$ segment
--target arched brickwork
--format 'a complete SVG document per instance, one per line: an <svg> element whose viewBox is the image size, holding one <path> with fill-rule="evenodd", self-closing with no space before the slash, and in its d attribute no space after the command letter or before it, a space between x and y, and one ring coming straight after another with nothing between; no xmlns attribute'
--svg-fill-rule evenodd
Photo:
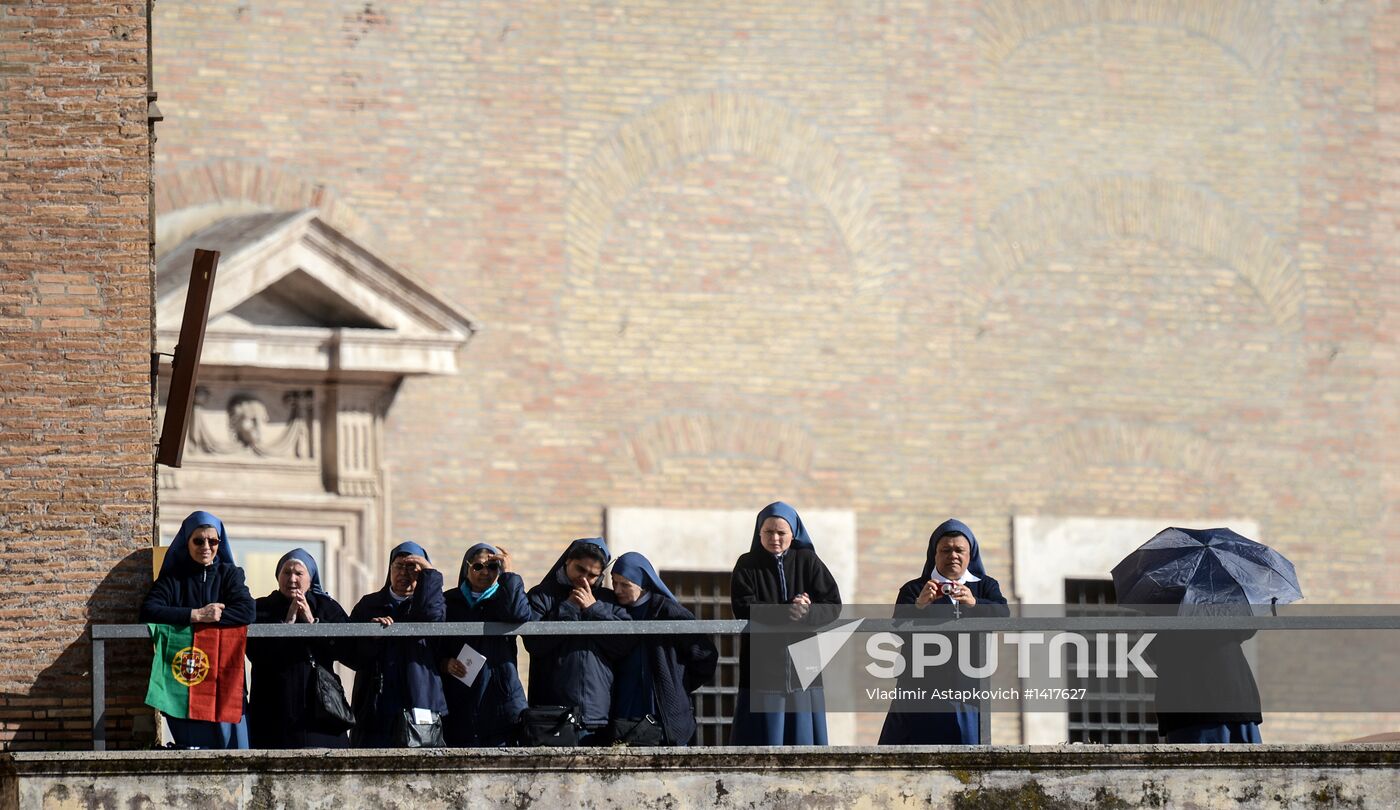
<svg viewBox="0 0 1400 810"><path fill-rule="evenodd" d="M573 284L585 287L594 284L600 249L617 206L651 175L685 161L717 151L753 156L803 184L828 210L849 251L862 288L877 285L893 268L886 241L888 230L874 204L872 194L857 170L817 127L780 104L756 96L723 92L679 96L653 107L622 124L612 136L598 146L576 175L567 206L567 252Z"/></svg>
<svg viewBox="0 0 1400 810"><path fill-rule="evenodd" d="M321 220L363 244L377 243L378 229L341 200L333 189L313 179L256 160L214 160L198 164L182 163L177 167L165 166L157 170L155 181L155 211L158 223L169 216L185 214L189 221L180 223L179 231L186 235L225 216L254 210L286 211L316 208Z"/></svg>
<svg viewBox="0 0 1400 810"><path fill-rule="evenodd" d="M1018 0L991 0L981 6L976 27L984 58L998 64L1008 60L1022 47L1052 33L1076 27L1104 24L1125 24L1155 26L1185 31L1212 41L1256 74L1271 75L1276 69L1286 43L1284 35L1275 23L1273 3L1266 0L1181 0L1157 3L1123 2L1116 0L1050 0L1031 4Z"/></svg>
<svg viewBox="0 0 1400 810"><path fill-rule="evenodd" d="M1295 331L1302 325L1303 279L1290 253L1269 231L1207 190L1154 178L1114 176L1097 178L1085 183L1063 183L1035 189L1008 201L994 212L979 239L983 273L975 283L981 301L1034 258L1051 255L1087 241L1116 238L1142 239L1169 246L1180 246L1217 259L1244 278L1281 331Z"/></svg>
<svg viewBox="0 0 1400 810"><path fill-rule="evenodd" d="M1168 470L1183 470L1208 480L1219 473L1223 452L1219 446L1200 436L1179 428L1114 421L1084 423L1067 428L1050 438L1048 443L1049 455L1069 466L1151 467Z"/></svg>
<svg viewBox="0 0 1400 810"><path fill-rule="evenodd" d="M692 457L718 458L729 457L775 462L794 471L805 473L811 468L813 450L811 436L804 428L782 420L736 414L704 413L670 413L652 420L628 437L623 448L642 473L656 472L665 459Z"/></svg>

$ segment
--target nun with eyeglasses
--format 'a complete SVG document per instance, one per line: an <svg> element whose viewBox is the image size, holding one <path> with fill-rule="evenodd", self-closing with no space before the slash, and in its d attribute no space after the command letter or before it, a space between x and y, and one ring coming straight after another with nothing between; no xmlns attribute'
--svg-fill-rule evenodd
<svg viewBox="0 0 1400 810"><path fill-rule="evenodd" d="M710 637L699 634L638 635L636 644L615 669L611 710L614 744L683 746L690 744L697 730L691 694L713 678L719 654ZM611 583L618 602L634 621L695 620L694 614L681 605L645 556L634 551L619 555L611 569Z"/></svg>
<svg viewBox="0 0 1400 810"><path fill-rule="evenodd" d="M246 585L244 571L235 563L225 526L219 518L206 511L195 511L186 518L166 551L159 573L141 606L139 617L142 622L182 626L201 624L228 626L248 625L255 620L255 604ZM222 749L244 749L249 747L246 715L238 724L165 717L176 747L183 748Z"/></svg>
<svg viewBox="0 0 1400 810"><path fill-rule="evenodd" d="M310 704L317 667L333 672L337 656L349 658L351 640L330 638L249 638L246 654L252 665L250 705L248 711L251 741L254 748L347 748L348 738L344 728L328 728L314 717ZM334 624L348 621L344 608L323 589L317 562L307 550L298 547L283 555L275 566L277 589L256 600L257 624Z"/></svg>
<svg viewBox="0 0 1400 810"><path fill-rule="evenodd" d="M445 637L438 652L448 710L443 727L447 745L457 747L500 747L511 743L519 716L528 703L518 675L516 636ZM445 592L447 622L489 622L515 624L531 621L531 614L521 576L509 570L510 556L506 549L480 542L467 550L460 567L457 587Z"/></svg>
<svg viewBox="0 0 1400 810"><path fill-rule="evenodd" d="M791 621L818 624L835 617L841 603L840 591L832 574L818 556L812 539L796 510L784 502L773 502L758 513L749 551L737 560L731 579L731 605L736 619L750 620L755 607L766 605L785 606ZM804 689L795 673L785 663L781 683L754 685L751 675L751 632L741 637L739 687L731 736L733 745L824 745L828 742L824 695L819 676Z"/></svg>

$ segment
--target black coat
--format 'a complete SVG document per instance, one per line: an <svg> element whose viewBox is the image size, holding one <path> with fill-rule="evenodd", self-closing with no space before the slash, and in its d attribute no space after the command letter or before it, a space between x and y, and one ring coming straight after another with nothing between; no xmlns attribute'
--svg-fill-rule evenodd
<svg viewBox="0 0 1400 810"><path fill-rule="evenodd" d="M152 585L140 609L139 620L145 622L178 625L190 625L190 611L217 602L225 605L218 626L235 626L251 624L255 617L254 601L246 586L244 572L239 566L216 561L213 565L201 566L192 562L160 576Z"/></svg>
<svg viewBox="0 0 1400 810"><path fill-rule="evenodd" d="M749 620L754 605L786 605L799 593L807 593L814 606L807 619L808 624L822 624L835 618L841 603L839 589L834 578L812 548L791 547L783 556L782 561L787 587L784 595L775 556L764 550L746 552L737 560L731 579L731 605L735 618ZM744 690L750 687L750 632L741 636L739 687ZM812 686L821 685L819 678ZM816 606L828 606L825 610Z"/></svg>
<svg viewBox="0 0 1400 810"><path fill-rule="evenodd" d="M357 646L352 665L357 670L352 700L357 722L352 738L357 746L384 745L402 709L421 708L444 714L448 711L435 655L436 647L427 638L361 641ZM395 604L388 586L361 598L350 614L351 622L368 622L377 617L390 616L397 622L441 622L446 618L441 573L434 569L420 571L413 596Z"/></svg>
<svg viewBox="0 0 1400 810"><path fill-rule="evenodd" d="M917 599L927 580L920 578L905 583L897 593L895 617L899 619L910 618L919 620L921 625L953 619L952 607L954 600L949 595L933 600L924 610L917 607ZM982 686L981 680L964 676L959 669L956 651L952 660L943 666L926 670L924 679L916 680L912 674L912 662L900 680L901 688L936 688L973 689ZM1001 591L997 580L989 576L983 576L977 581L964 584L978 603L973 606L962 606L958 609L964 618L1008 616L1007 600ZM980 647L974 649L969 662L980 667L985 657ZM905 655L911 655L911 646L906 638ZM927 632L937 632L936 627L921 627Z"/></svg>
<svg viewBox="0 0 1400 810"><path fill-rule="evenodd" d="M609 719L613 682L613 666L629 652L637 639L627 636L526 636L525 645L530 655L529 704L533 706L564 706L579 709L585 726L604 727ZM572 588L551 577L529 591L528 598L533 621L629 621L630 617L616 602L616 597L610 589L595 585L591 590L596 601L589 609L581 610L568 599Z"/></svg>
<svg viewBox="0 0 1400 810"><path fill-rule="evenodd" d="M334 672L333 665L339 657L349 657L351 639L251 638L247 645L247 655L252 665L250 702L248 710L250 740L254 748L346 747L346 733L330 734L319 731L313 725L308 704L313 674L312 657L321 668ZM256 600L258 624L281 624L284 620L291 602L277 590ZM346 623L348 617L342 607L328 595L307 593L306 599L318 624Z"/></svg>
<svg viewBox="0 0 1400 810"><path fill-rule="evenodd" d="M667 745L687 745L695 735L696 725L690 694L712 680L718 661L718 652L710 637L702 635L650 635L633 637L645 652L645 661L650 670L654 701ZM684 607L660 593L652 593L648 602L637 608L644 620L695 620L695 616Z"/></svg>
<svg viewBox="0 0 1400 810"><path fill-rule="evenodd" d="M1154 707L1161 737L1185 727L1206 724L1262 723L1260 694L1241 644L1254 635L1254 631L1181 631L1160 633L1144 650L1156 673Z"/></svg>
<svg viewBox="0 0 1400 810"><path fill-rule="evenodd" d="M517 665L517 644L515 636L487 636L483 637L450 637L442 639L439 654L442 659L456 658L464 644L469 644L487 660L470 688L454 677L445 675L442 679L449 711L444 724L444 733L448 744L454 746L496 746L508 743L519 716L527 704L525 693L520 682ZM530 621L532 617L521 577L513 573L500 573L498 591L470 607L460 588L445 593L446 617L447 622L486 622L521 623Z"/></svg>
<svg viewBox="0 0 1400 810"><path fill-rule="evenodd" d="M985 575L977 581L965 583L965 586L978 603L973 608L981 608L988 605L1007 605L1007 600L1001 591L997 580ZM917 599L927 580L920 577L905 583L897 593L896 604L913 606L917 604ZM950 606L955 603L951 596L943 596L930 602L930 606ZM985 616L1000 615L1009 615L1009 610L978 610L977 615ZM901 611L899 616L917 615ZM964 616L968 608L964 606Z"/></svg>
<svg viewBox="0 0 1400 810"><path fill-rule="evenodd" d="M880 745L957 744L960 728L950 713L957 710L977 712L977 708L941 702L931 698L914 704L897 700L890 708L879 739ZM923 678L915 678L912 668L912 640L905 636L901 652L906 658L905 672L897 679L900 690L935 689L954 689L969 690L982 687L982 681L963 675L958 667L958 651L949 663L926 671ZM897 593L895 619L912 619L919 622L919 630L937 632L932 623L953 618L953 599L948 596L938 598L922 609L917 607L917 599L928 579L920 577L904 584ZM961 606L962 617L1009 616L1006 600L995 578L985 575L977 581L964 584L978 603L973 606ZM974 666L984 664L985 656L980 646L974 649L969 659ZM960 741L977 742L973 728L974 739Z"/></svg>

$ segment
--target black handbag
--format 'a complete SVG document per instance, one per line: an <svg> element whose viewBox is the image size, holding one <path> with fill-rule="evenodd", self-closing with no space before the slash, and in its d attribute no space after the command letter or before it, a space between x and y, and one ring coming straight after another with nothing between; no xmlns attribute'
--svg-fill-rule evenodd
<svg viewBox="0 0 1400 810"><path fill-rule="evenodd" d="M666 744L664 730L656 718L649 714L640 718L616 718L610 721L608 728L611 745L642 746L661 746Z"/></svg>
<svg viewBox="0 0 1400 810"><path fill-rule="evenodd" d="M428 712L431 718L430 722L415 722L415 709L403 709L395 719L391 741L395 747L410 748L431 748L446 747L441 714L434 711Z"/></svg>
<svg viewBox="0 0 1400 810"><path fill-rule="evenodd" d="M519 745L529 747L549 746L558 747L573 747L579 744L578 732L582 727L577 711L571 707L551 706L530 706L522 712L519 723Z"/></svg>
<svg viewBox="0 0 1400 810"><path fill-rule="evenodd" d="M308 683L308 705L310 717L310 723L316 731L333 735L342 734L355 726L355 716L347 699L341 681L332 670L320 666L308 652L313 674Z"/></svg>

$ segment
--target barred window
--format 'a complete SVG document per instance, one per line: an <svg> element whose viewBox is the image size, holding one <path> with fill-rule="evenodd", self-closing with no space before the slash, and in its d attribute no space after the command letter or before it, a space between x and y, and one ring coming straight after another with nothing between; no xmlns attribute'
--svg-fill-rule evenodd
<svg viewBox="0 0 1400 810"><path fill-rule="evenodd" d="M1069 713L1069 741L1100 743L1158 743L1157 724L1150 687L1141 675L1133 673L1127 680L1077 676L1078 654L1073 644L1067 648L1068 688L1088 690L1083 701L1071 701ZM1065 579L1065 599L1068 606L1116 605L1116 594L1111 580ZM1097 645L1089 645L1089 673L1095 672ZM1109 647L1110 661L1117 657L1116 637ZM1127 636L1129 646L1135 643L1141 634L1133 633ZM1092 610L1080 609L1079 615L1093 615Z"/></svg>
<svg viewBox="0 0 1400 810"><path fill-rule="evenodd" d="M697 725L697 734L694 745L727 745L737 698L739 677L739 636L731 634L716 634L713 640L719 652L718 668L711 683L698 689L693 696ZM731 573L727 571L662 571L661 576L683 606L691 610L699 620L732 620L734 616L730 604Z"/></svg>

